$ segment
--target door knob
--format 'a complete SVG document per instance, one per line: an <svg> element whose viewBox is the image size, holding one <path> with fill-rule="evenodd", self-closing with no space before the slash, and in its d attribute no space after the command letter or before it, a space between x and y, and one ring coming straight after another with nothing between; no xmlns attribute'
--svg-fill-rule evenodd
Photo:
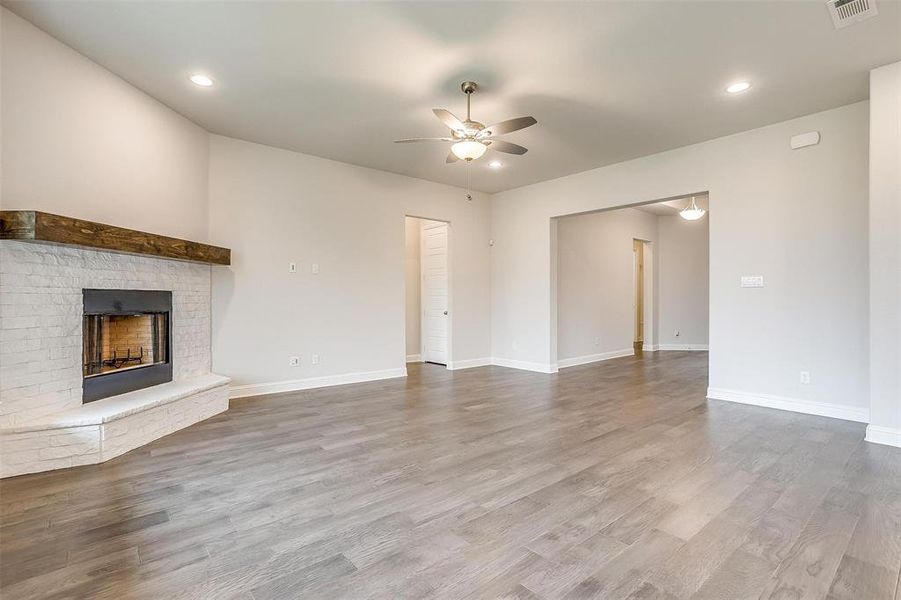
<svg viewBox="0 0 901 600"><path fill-rule="evenodd" d="M443 313L445 316L448 315L448 311L445 310Z"/></svg>

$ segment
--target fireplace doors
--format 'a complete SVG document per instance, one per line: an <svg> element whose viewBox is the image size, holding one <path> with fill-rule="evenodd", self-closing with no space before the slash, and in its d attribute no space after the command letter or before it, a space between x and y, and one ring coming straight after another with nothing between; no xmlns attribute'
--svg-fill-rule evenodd
<svg viewBox="0 0 901 600"><path fill-rule="evenodd" d="M171 341L171 312L172 300L170 291L84 289L83 341L83 402L89 402L115 395L167 382L172 380Z"/></svg>

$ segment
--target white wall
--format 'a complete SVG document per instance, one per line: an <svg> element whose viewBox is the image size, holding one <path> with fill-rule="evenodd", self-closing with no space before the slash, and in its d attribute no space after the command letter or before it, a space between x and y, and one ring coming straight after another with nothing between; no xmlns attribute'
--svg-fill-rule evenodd
<svg viewBox="0 0 901 600"><path fill-rule="evenodd" d="M677 215L662 216L658 217L657 291L658 295L658 343L662 349L678 349L685 346L701 348L707 348L709 315L708 298L709 256L708 251L709 219L706 215L698 221L687 221Z"/></svg>
<svg viewBox="0 0 901 600"><path fill-rule="evenodd" d="M7 10L0 7L2 34L0 66L0 150L3 160L1 203L4 209L33 209L200 241L207 240L208 134L201 128Z"/></svg>
<svg viewBox="0 0 901 600"><path fill-rule="evenodd" d="M450 222L451 256L451 362L489 357L489 207L486 197L476 194L470 203L460 189L218 136L212 136L210 164L211 241L232 247L233 265L213 271L213 369L232 377L237 385L255 385L238 391L247 394L308 385L310 378L366 373L396 375L405 368L405 214ZM288 367L288 356L302 356L301 367ZM298 262L298 273L287 273L290 261ZM313 353L321 355L320 365L310 364ZM311 263L320 264L320 274L311 274ZM294 383L272 386L258 385L286 381Z"/></svg>
<svg viewBox="0 0 901 600"><path fill-rule="evenodd" d="M731 136L494 195L491 202L492 252L491 285L492 305L491 338L492 356L522 364L545 366L552 362L556 339L552 338L551 308L556 302L556 292L550 218L558 216L709 191L713 210L710 214L710 388L734 392L731 398L762 402L780 397L805 402L806 409L865 420L868 402L867 195L867 102L862 102ZM792 152L789 136L812 130L821 131L820 145ZM764 275L765 289L740 289L740 275ZM799 370L811 371L812 383L804 386L799 381Z"/></svg>
<svg viewBox="0 0 901 600"><path fill-rule="evenodd" d="M868 428L867 440L901 446L901 62L870 71L870 131L869 162L870 167L869 208L870 257L869 266L870 284L870 372L871 423Z"/></svg>
<svg viewBox="0 0 901 600"><path fill-rule="evenodd" d="M561 218L557 223L557 322L558 362L563 365L575 358L588 358L594 355L616 353L632 354L634 335L634 307L633 239L640 239L654 243L657 239L657 216L634 208ZM649 331L647 336L650 340L654 335Z"/></svg>
<svg viewBox="0 0 901 600"><path fill-rule="evenodd" d="M421 354L421 283L420 258L420 232L422 220L408 216L405 221L405 291L406 353L408 357L413 357Z"/></svg>

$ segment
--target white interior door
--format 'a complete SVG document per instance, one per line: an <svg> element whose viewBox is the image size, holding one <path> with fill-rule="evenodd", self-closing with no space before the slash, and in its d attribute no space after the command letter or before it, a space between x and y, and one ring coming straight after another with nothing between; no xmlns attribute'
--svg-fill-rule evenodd
<svg viewBox="0 0 901 600"><path fill-rule="evenodd" d="M421 234L421 259L422 281L421 291L422 321L422 361L447 365L449 294L448 259L448 223L429 221L423 223Z"/></svg>

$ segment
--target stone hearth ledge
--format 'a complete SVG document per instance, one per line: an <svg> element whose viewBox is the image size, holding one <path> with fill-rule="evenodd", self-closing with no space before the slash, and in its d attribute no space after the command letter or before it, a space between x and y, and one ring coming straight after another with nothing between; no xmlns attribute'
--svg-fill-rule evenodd
<svg viewBox="0 0 901 600"><path fill-rule="evenodd" d="M0 478L81 465L100 463L227 410L229 378L213 374L158 385L93 402L47 417L0 429Z"/></svg>

